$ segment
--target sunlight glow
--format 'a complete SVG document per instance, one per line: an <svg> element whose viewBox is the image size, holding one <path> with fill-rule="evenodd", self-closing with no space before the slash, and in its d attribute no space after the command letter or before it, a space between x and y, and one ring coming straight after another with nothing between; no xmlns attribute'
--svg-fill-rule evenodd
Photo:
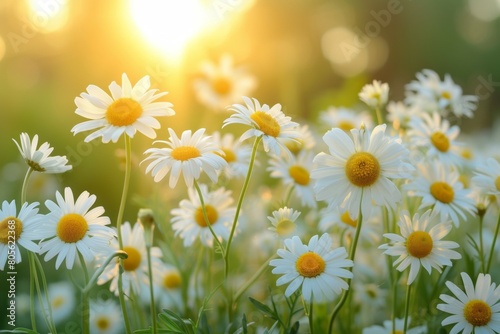
<svg viewBox="0 0 500 334"><path fill-rule="evenodd" d="M28 0L29 18L34 27L40 31L45 33L52 32L61 28L64 26L68 19L68 5L67 0Z"/></svg>

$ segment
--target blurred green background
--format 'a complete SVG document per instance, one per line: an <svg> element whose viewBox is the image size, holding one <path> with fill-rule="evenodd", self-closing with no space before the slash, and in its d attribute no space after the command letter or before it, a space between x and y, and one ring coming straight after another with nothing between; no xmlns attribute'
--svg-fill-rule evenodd
<svg viewBox="0 0 500 334"><path fill-rule="evenodd" d="M92 83L105 89L113 81L121 82L121 74L126 72L133 83L145 75L150 75L153 87L170 92L164 100L173 101L177 116L162 119L158 139L167 139L166 127L172 127L177 131L206 127L210 131L220 129L224 116L212 114L195 99L192 82L203 60L216 60L226 52L257 77L259 84L253 95L266 104L282 103L286 113L301 121L310 120L327 105L350 106L358 103L357 93L366 82L377 79L390 83L392 100L403 100L404 85L414 79L416 72L428 67L441 75L449 72L466 94L481 94L479 107L473 120L462 120L460 124L465 132L483 131L492 125L500 100L500 67L498 63L500 51L500 0L394 1L272 0L268 1L228 0L139 1L129 0L1 0L0 5L0 103L2 118L0 125L0 141L2 149L0 160L1 198L18 199L25 168L11 138L18 139L21 132L39 135L41 142L47 141L55 148L54 154L67 155L74 167L73 171L57 177L33 179L28 199L42 201L53 196L54 190L70 185L76 194L86 190L97 195L99 205L103 205L112 220L116 216L123 176L115 150L123 148L122 140L116 144L83 143L84 135L73 136L69 130L84 119L74 114L74 99ZM130 193L147 197L154 187L150 177L143 177L144 166L136 164ZM142 152L151 145L151 140L139 135L132 141L136 162L142 160ZM134 220L138 206L131 200L125 215L125 220ZM41 193L36 189L49 189Z"/></svg>

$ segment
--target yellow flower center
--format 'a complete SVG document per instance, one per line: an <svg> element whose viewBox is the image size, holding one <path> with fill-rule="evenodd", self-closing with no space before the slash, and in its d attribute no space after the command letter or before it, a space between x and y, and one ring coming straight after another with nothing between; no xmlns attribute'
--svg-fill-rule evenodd
<svg viewBox="0 0 500 334"><path fill-rule="evenodd" d="M0 242L7 245L9 241L16 241L20 238L23 228L22 222L18 218L12 217L8 217L0 222Z"/></svg>
<svg viewBox="0 0 500 334"><path fill-rule="evenodd" d="M301 276L312 278L310 277L315 277L319 275L324 272L326 264L322 257L315 253L311 252L307 252L300 256L296 262L296 269Z"/></svg>
<svg viewBox="0 0 500 334"><path fill-rule="evenodd" d="M471 149L469 148L463 148L461 151L461 155L464 159L468 160L472 160L473 156L473 153Z"/></svg>
<svg viewBox="0 0 500 334"><path fill-rule="evenodd" d="M34 170L38 172L45 172L46 169L42 167L37 163L31 160L27 159L26 158L26 162L30 168L31 167Z"/></svg>
<svg viewBox="0 0 500 334"><path fill-rule="evenodd" d="M59 238L63 241L67 243L74 243L82 239L86 234L88 230L88 226L87 222L84 217L79 214L71 213L63 216L59 221L57 227L57 234Z"/></svg>
<svg viewBox="0 0 500 334"><path fill-rule="evenodd" d="M351 122L347 120L342 120L338 122L337 127L344 131L345 132L349 132L350 130L355 128L355 125Z"/></svg>
<svg viewBox="0 0 500 334"><path fill-rule="evenodd" d="M377 159L371 154L367 152L357 152L352 155L348 160L346 164L345 171L347 177L351 183L359 187L365 187L370 186L376 182L380 174L380 165Z"/></svg>
<svg viewBox="0 0 500 334"><path fill-rule="evenodd" d="M495 186L498 191L500 191L500 176L498 176L495 180Z"/></svg>
<svg viewBox="0 0 500 334"><path fill-rule="evenodd" d="M460 174L462 175L459 175L458 181L462 183L464 187L465 188L469 188L470 183L469 181L469 177L466 175L464 174Z"/></svg>
<svg viewBox="0 0 500 334"><path fill-rule="evenodd" d="M452 187L446 183L444 182L435 182L431 185L430 190L430 192L433 197L437 200L443 203L447 204L452 202L454 198L454 191Z"/></svg>
<svg viewBox="0 0 500 334"><path fill-rule="evenodd" d="M431 141L432 143L436 148L437 149L442 152L447 152L450 146L450 142L446 135L443 133L438 131L438 132L433 133L431 136Z"/></svg>
<svg viewBox="0 0 500 334"><path fill-rule="evenodd" d="M218 218L218 213L216 209L213 206L209 205L205 205L206 212L208 220L208 222L212 225L216 223ZM201 227L207 227L207 224L204 217L203 211L201 206L196 210L195 215L195 220L197 224Z"/></svg>
<svg viewBox="0 0 500 334"><path fill-rule="evenodd" d="M95 322L97 328L98 328L101 330L105 330L109 329L110 325L109 319L107 317L101 316L102 317L98 317Z"/></svg>
<svg viewBox="0 0 500 334"><path fill-rule="evenodd" d="M199 150L195 147L191 146L180 146L178 147L173 149L171 153L172 158L176 160L183 161L199 157L201 155Z"/></svg>
<svg viewBox="0 0 500 334"><path fill-rule="evenodd" d="M491 319L492 313L490 306L485 302L481 300L469 300L464 307L464 316L467 321L474 326L483 326L489 323Z"/></svg>
<svg viewBox="0 0 500 334"><path fill-rule="evenodd" d="M129 271L133 271L137 269L140 266L142 257L141 258L141 253L135 247L129 246L123 246L123 251L127 253L128 257L127 259L123 260L123 266L124 270Z"/></svg>
<svg viewBox="0 0 500 334"><path fill-rule="evenodd" d="M287 236L293 233L295 229L295 223L288 219L282 219L276 223L276 231L278 235L283 236Z"/></svg>
<svg viewBox="0 0 500 334"><path fill-rule="evenodd" d="M57 296L57 297L53 299L51 305L52 303L52 309L57 309L63 305L65 300L64 297L60 296Z"/></svg>
<svg viewBox="0 0 500 334"><path fill-rule="evenodd" d="M415 231L410 234L407 239L406 243L406 247L409 254L414 257L418 258L422 258L428 256L431 252L433 248L433 241L428 232L422 231Z"/></svg>
<svg viewBox="0 0 500 334"><path fill-rule="evenodd" d="M249 116L257 125L261 131L265 134L269 136L276 137L280 134L281 129L279 123L270 115L262 111L256 111Z"/></svg>
<svg viewBox="0 0 500 334"><path fill-rule="evenodd" d="M142 115L143 111L142 106L138 102L133 99L129 98L119 98L109 105L106 111L106 118L109 124L116 126L127 126L132 124Z"/></svg>
<svg viewBox="0 0 500 334"><path fill-rule="evenodd" d="M229 163L233 162L237 160L236 156L233 150L226 148L222 148L222 150L224 153L224 155L216 153L225 159L227 163Z"/></svg>
<svg viewBox="0 0 500 334"><path fill-rule="evenodd" d="M347 211L346 211L341 215L340 219L342 223L343 222L345 224L355 228L357 227L357 220L353 220L350 216L349 212Z"/></svg>
<svg viewBox="0 0 500 334"><path fill-rule="evenodd" d="M299 140L288 140L285 145L287 145L286 146L292 154L297 155L298 155L303 148L304 144L303 141Z"/></svg>
<svg viewBox="0 0 500 334"><path fill-rule="evenodd" d="M167 273L164 277L163 282L163 286L167 289L175 289L180 287L182 283L182 279L179 273L175 271L174 271Z"/></svg>
<svg viewBox="0 0 500 334"><path fill-rule="evenodd" d="M449 100L451 99L451 93L447 91L442 91L444 92L440 92L442 93L440 94L442 98Z"/></svg>
<svg viewBox="0 0 500 334"><path fill-rule="evenodd" d="M308 185L310 181L310 175L307 169L299 165L292 165L289 169L289 173L290 175L294 180L297 184L304 186Z"/></svg>
<svg viewBox="0 0 500 334"><path fill-rule="evenodd" d="M228 94L231 90L232 86L232 82L227 78L222 76L215 78L212 82L212 86L214 91L220 95L224 95Z"/></svg>

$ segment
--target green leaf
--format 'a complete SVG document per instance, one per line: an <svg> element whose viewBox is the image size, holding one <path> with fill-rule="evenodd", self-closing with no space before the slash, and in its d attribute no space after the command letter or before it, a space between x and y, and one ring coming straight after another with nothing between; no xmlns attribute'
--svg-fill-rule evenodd
<svg viewBox="0 0 500 334"><path fill-rule="evenodd" d="M17 333L34 334L38 334L38 332L34 331L31 329L18 327L13 330L0 330L0 333Z"/></svg>
<svg viewBox="0 0 500 334"><path fill-rule="evenodd" d="M299 333L299 327L300 325L298 321L296 321L290 329L289 333L291 334L295 334Z"/></svg>
<svg viewBox="0 0 500 334"><path fill-rule="evenodd" d="M271 308L264 304L251 297L249 297L249 299L254 306L263 313L264 313L264 315L274 320L278 320L278 318L274 311Z"/></svg>

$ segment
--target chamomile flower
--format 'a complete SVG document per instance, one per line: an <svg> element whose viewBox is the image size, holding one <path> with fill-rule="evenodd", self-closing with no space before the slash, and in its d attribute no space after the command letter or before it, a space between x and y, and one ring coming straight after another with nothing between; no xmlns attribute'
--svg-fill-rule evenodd
<svg viewBox="0 0 500 334"><path fill-rule="evenodd" d="M410 124L410 129L408 135L412 145L418 148L424 149L427 157L437 159L442 163L449 166L458 166L463 162L463 158L461 157L460 144L455 141L460 131L459 127L455 125L450 127L450 123L444 119L437 113L433 113L432 116L426 113L422 113L420 118L414 119Z"/></svg>
<svg viewBox="0 0 500 334"><path fill-rule="evenodd" d="M50 156L53 150L49 143L45 142L37 149L38 141L38 135L34 136L32 141L27 133L21 133L20 138L20 145L17 141L13 139L23 158L31 169L38 172L49 173L63 173L72 169L72 165L67 165L68 159L64 156Z"/></svg>
<svg viewBox="0 0 500 334"><path fill-rule="evenodd" d="M284 242L286 249L278 249L277 254L282 258L270 260L270 265L275 267L272 271L273 274L284 274L276 282L277 286L289 283L285 291L285 296L289 298L296 290L300 288L304 299L308 302L311 301L320 302L331 301L344 290L349 288L348 284L342 278L353 278L352 271L345 269L353 266L353 262L347 259L347 253L344 247L337 248L332 250L332 241L329 235L325 233L319 238L317 234L311 238L308 245L303 244L298 236L295 236L290 239L285 239Z"/></svg>
<svg viewBox="0 0 500 334"><path fill-rule="evenodd" d="M273 211L272 216L267 217L271 222L273 226L268 229L273 231L280 237L285 238L290 236L296 232L297 227L295 223L301 212L295 210L291 208L285 207L281 208L276 211Z"/></svg>
<svg viewBox="0 0 500 334"><path fill-rule="evenodd" d="M270 159L268 168L272 177L281 178L284 184L293 186L293 190L295 194L301 201L301 205L316 209L317 204L313 189L314 183L309 176L313 167L313 153L310 151L303 151L297 156L292 156L287 158L282 156L275 156Z"/></svg>
<svg viewBox="0 0 500 334"><path fill-rule="evenodd" d="M244 177L247 173L250 160L251 148L247 145L242 144L241 142L235 139L233 134L227 133L223 135L219 132L214 132L212 136L215 145L223 151L222 157L226 160L227 166L221 172L229 179L236 177Z"/></svg>
<svg viewBox="0 0 500 334"><path fill-rule="evenodd" d="M101 206L89 210L96 200L96 196L84 191L75 201L72 190L66 186L64 193L64 197L58 192L56 192L56 203L50 200L45 201L45 205L51 211L45 217L42 231L39 238L43 239L40 244L40 254L45 254L45 262L57 256L55 267L58 269L62 262L65 260L67 269L72 269L77 253L81 254L85 260L90 261L100 252L108 252L111 241L117 234L109 226L105 226L110 224L110 219L102 215L105 209Z"/></svg>
<svg viewBox="0 0 500 334"><path fill-rule="evenodd" d="M451 296L441 293L440 298L445 304L438 304L436 309L451 314L440 323L444 326L452 324L455 324L450 331L450 334L456 334L458 333L469 334L473 332L479 334L487 334L500 333L500 287L491 282L491 275L480 273L477 278L475 287L468 273L462 272L461 275L464 286L464 291L451 282L447 280L446 285L455 296Z"/></svg>
<svg viewBox="0 0 500 334"><path fill-rule="evenodd" d="M358 112L354 110L342 107L328 107L327 110L320 113L320 119L322 123L328 126L328 128L339 128L350 135L350 130L355 129L359 129L363 125L367 128L371 129L373 125L373 121L371 117L368 113L364 112Z"/></svg>
<svg viewBox="0 0 500 334"><path fill-rule="evenodd" d="M183 305L182 294L182 286L184 283L181 274L177 268L171 265L165 264L161 264L157 269L155 276L153 277L156 289L156 290L159 295L156 299L163 310L164 308L181 310Z"/></svg>
<svg viewBox="0 0 500 334"><path fill-rule="evenodd" d="M285 115L281 110L281 104L276 104L270 108L267 104L261 105L257 99L251 99L247 97L242 97L246 105L233 104L230 110L235 112L230 117L224 120L223 127L229 124L242 124L252 127L241 135L240 140L243 141L251 137L263 137L264 150L267 152L271 151L277 155L282 151L289 152L286 146L279 140L295 139L300 137L300 133L298 130L298 124L291 121L291 117Z"/></svg>
<svg viewBox="0 0 500 334"><path fill-rule="evenodd" d="M466 213L474 214L475 210L474 200L470 196L470 189L464 189L463 185L459 180L459 175L457 171L444 166L438 162L434 162L430 164L417 164L418 174L410 183L405 186L409 196L418 196L423 198L418 210L432 207L433 211L441 216L441 222L450 219L457 228L460 223L460 219L466 220Z"/></svg>
<svg viewBox="0 0 500 334"><path fill-rule="evenodd" d="M75 98L76 109L75 113L90 120L76 125L72 129L73 134L91 130L97 130L85 137L85 143L102 136L102 142L117 142L123 133L132 138L136 132L140 132L149 138L156 138L155 129L160 129L160 123L153 117L162 116L171 116L176 113L171 109L172 104L168 102L153 102L159 98L165 96L166 92L156 94L157 89L150 89L150 81L149 76L145 76L132 86L125 72L122 76L122 87L113 81L109 87L111 96L95 85L89 85L86 93L82 93L80 97Z"/></svg>
<svg viewBox="0 0 500 334"><path fill-rule="evenodd" d="M205 246L212 247L213 243L213 238L204 216L199 195L193 187L188 189L189 200L185 199L180 202L179 207L171 211L172 217L171 222L176 236L179 235L184 241L184 246L191 246L198 238ZM203 198L206 212L208 220L215 234L221 239L228 239L233 220L236 209L233 205L233 200L231 196L231 192L222 187L210 192L205 184L200 184L200 188Z"/></svg>
<svg viewBox="0 0 500 334"><path fill-rule="evenodd" d="M282 141L293 155L297 155L301 152L311 150L316 146L316 140L308 125L304 124L299 126L298 131L300 135L296 138L292 139L281 139L281 143Z"/></svg>
<svg viewBox="0 0 500 334"><path fill-rule="evenodd" d="M97 334L116 334L123 333L123 318L120 306L117 302L112 299L108 299L106 300L92 301L90 304L90 313L89 318L90 332Z"/></svg>
<svg viewBox="0 0 500 334"><path fill-rule="evenodd" d="M409 285L414 281L417 276L421 266L430 274L433 267L440 273L443 266L452 266L451 260L456 260L461 258L461 254L451 249L460 247L457 243L452 241L446 241L440 240L444 237L451 231L452 226L448 221L433 225L431 222L432 218L430 209L420 216L417 212L411 219L407 211L403 212L398 223L401 235L390 233L384 234L385 237L391 240L390 244L381 245L378 249L385 249L384 254L392 256L399 256L393 265L398 265L397 270L401 272L410 267L407 283Z"/></svg>
<svg viewBox="0 0 500 334"><path fill-rule="evenodd" d="M32 241L40 239L39 235L44 215L38 214L38 207L39 203L35 202L30 204L24 202L18 214L16 204L14 200L10 202L3 200L0 212L0 270L4 270L9 254L12 250L9 251L10 247L14 246L15 258L15 263L20 263L22 259L21 255L20 246L31 252L38 253L40 249L38 245ZM13 266L9 260L8 271L14 271Z"/></svg>
<svg viewBox="0 0 500 334"><path fill-rule="evenodd" d="M482 164L478 164L474 173L475 175L472 179L472 181L477 188L484 194L492 197L496 199L496 203L500 205L500 163L496 160L492 158L488 158L486 162Z"/></svg>
<svg viewBox="0 0 500 334"><path fill-rule="evenodd" d="M48 289L48 296L50 301L50 305L52 312L52 316L55 324L59 324L73 313L76 303L74 284L66 281L61 281L59 282L49 284Z"/></svg>
<svg viewBox="0 0 500 334"><path fill-rule="evenodd" d="M419 109L412 106L408 106L401 102L397 102L391 101L387 106L387 119L392 122L393 128L397 131L406 131L410 125L416 118L420 117L420 113Z"/></svg>
<svg viewBox="0 0 500 334"><path fill-rule="evenodd" d="M359 94L359 98L365 103L369 106L373 108L378 108L386 104L388 100L389 88L388 83L381 83L380 81L374 80L372 84L368 84L364 86Z"/></svg>
<svg viewBox="0 0 500 334"><path fill-rule="evenodd" d="M407 161L409 152L401 143L401 139L396 139L385 135L386 125L375 126L374 131L351 129L352 138L340 129L336 128L327 132L323 138L329 149L329 154L322 152L314 157L315 168L311 173L311 178L316 180L314 188L317 200L325 200L331 205L347 209L353 219L357 219L361 200L363 217L369 217L374 203L378 206L394 207L401 199L401 193L390 179L408 177L408 172L414 169Z"/></svg>
<svg viewBox="0 0 500 334"><path fill-rule="evenodd" d="M256 85L256 81L255 77L251 75L241 66L238 67L234 66L232 57L228 55L223 55L217 65L207 61L201 65L201 76L194 81L195 92L198 99L201 103L217 111L221 111L228 106L239 100L241 96L245 96L252 92Z"/></svg>
<svg viewBox="0 0 500 334"><path fill-rule="evenodd" d="M150 148L143 153L150 155L141 162L152 160L146 168L146 174L151 172L155 182L160 182L170 171L169 184L170 189L175 187L182 172L185 183L188 187L192 187L193 181L198 179L203 171L208 175L212 182L216 183L218 178L217 171L226 167L227 163L223 156L224 152L213 143L210 136L204 136L205 129L201 128L193 134L190 129L183 132L180 139L176 134L172 128L168 129L170 136L169 141L155 141L155 143L162 143L169 146L165 148Z"/></svg>
<svg viewBox="0 0 500 334"><path fill-rule="evenodd" d="M141 224L135 223L132 228L129 222L124 222L121 226L122 243L123 247L122 250L127 253L128 258L123 260L123 269L122 278L123 290L126 295L130 296L132 290L136 293L140 292L141 285L145 282L149 282L148 275L148 269L146 248L144 236L144 230ZM111 280L110 291L115 293L118 297L119 292L118 289L119 260L112 261L107 265L97 282L100 285L104 284ZM158 247L151 247L151 259L153 263L153 273L162 256L161 251ZM116 251L120 249L118 241L115 239L110 247L110 251ZM97 267L101 266L109 253L98 258Z"/></svg>
<svg viewBox="0 0 500 334"><path fill-rule="evenodd" d="M393 324L391 320L386 320L383 322L383 326L377 325L371 326L363 329L362 334L403 334L404 326L404 319L396 318L395 321L395 328L393 328ZM418 326L413 328L409 328L406 332L406 334L426 334L427 330L426 326Z"/></svg>

